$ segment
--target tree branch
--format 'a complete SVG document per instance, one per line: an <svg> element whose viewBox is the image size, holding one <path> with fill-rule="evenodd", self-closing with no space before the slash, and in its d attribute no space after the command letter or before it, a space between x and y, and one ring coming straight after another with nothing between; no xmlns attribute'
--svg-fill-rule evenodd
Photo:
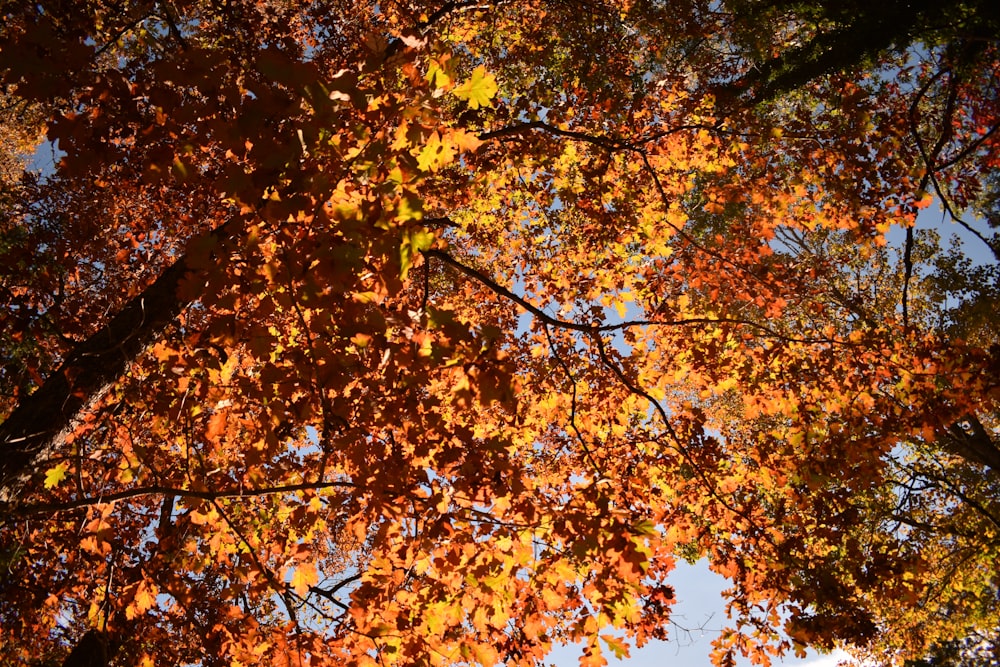
<svg viewBox="0 0 1000 667"><path fill-rule="evenodd" d="M148 496L162 496L174 498L184 498L211 501L229 498L248 498L310 490L316 491L331 488L356 488L355 483L343 481L329 481L327 482L307 482L296 484L249 489L228 489L217 491L200 491L192 489L176 488L158 485L135 488L93 497L85 497L61 503L42 503L19 506L6 514L11 517L24 517L41 514L51 514L80 508L113 503L119 501Z"/></svg>
<svg viewBox="0 0 1000 667"><path fill-rule="evenodd" d="M190 275L200 273L186 254L168 268L149 286L125 305L117 315L68 354L60 367L37 389L14 409L0 425L0 501L12 502L30 476L36 472L37 462L52 453L74 429L83 414L97 403L111 385L123 375L129 363L148 347L192 300L179 297L178 289ZM244 220L238 216L206 234L203 239L217 242L232 235L242 228Z"/></svg>
<svg viewBox="0 0 1000 667"><path fill-rule="evenodd" d="M949 426L944 436L939 439L946 450L964 459L984 465L995 473L1000 474L1000 448L976 416L969 414L958 422ZM967 423L968 427L962 426Z"/></svg>
<svg viewBox="0 0 1000 667"><path fill-rule="evenodd" d="M759 323L735 318L698 317L669 320L629 320L612 324L590 325L559 319L548 314L519 295L497 283L493 279L474 268L460 262L445 252L435 249L423 251L425 257L438 259L485 286L495 293L514 302L546 324L558 328L593 334L612 332L639 326L691 326L709 324L729 324L743 326L758 330L768 337L784 341L808 344L830 344L837 343L849 346L849 342L823 338L810 339L789 337L778 333Z"/></svg>

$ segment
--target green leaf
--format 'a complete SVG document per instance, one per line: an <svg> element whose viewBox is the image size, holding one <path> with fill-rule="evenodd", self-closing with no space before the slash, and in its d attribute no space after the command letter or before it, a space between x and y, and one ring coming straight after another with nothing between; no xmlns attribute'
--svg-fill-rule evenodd
<svg viewBox="0 0 1000 667"><path fill-rule="evenodd" d="M405 280L412 264L412 260L415 255L431 247L435 239L435 237L433 233L423 229L412 229L405 232L400 248L400 277Z"/></svg>
<svg viewBox="0 0 1000 667"><path fill-rule="evenodd" d="M656 524L652 521L648 519L642 519L632 524L631 528L637 535L651 536L656 534Z"/></svg>
<svg viewBox="0 0 1000 667"><path fill-rule="evenodd" d="M409 220L419 220L423 218L422 202L420 198L412 193L406 192L401 198L397 207L395 217L398 222L405 222Z"/></svg>
<svg viewBox="0 0 1000 667"><path fill-rule="evenodd" d="M446 88L452 84L452 80L448 71L437 61L432 61L428 67L428 71L426 75L426 79L434 89Z"/></svg>
<svg viewBox="0 0 1000 667"><path fill-rule="evenodd" d="M477 109L481 107L490 106L492 99L499 89L494 75L486 71L485 67L479 66L473 71L472 76L461 85L454 89L454 94L460 99L467 101L470 108Z"/></svg>
<svg viewBox="0 0 1000 667"><path fill-rule="evenodd" d="M604 641L610 650L619 660L624 659L629 657L629 647L611 634L602 634L601 637Z"/></svg>

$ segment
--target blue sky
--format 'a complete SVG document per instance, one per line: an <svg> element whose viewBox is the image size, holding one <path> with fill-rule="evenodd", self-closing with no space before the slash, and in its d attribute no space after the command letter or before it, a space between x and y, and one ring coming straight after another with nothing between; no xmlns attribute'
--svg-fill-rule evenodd
<svg viewBox="0 0 1000 667"><path fill-rule="evenodd" d="M618 660L608 652L604 652L611 667L713 667L709 658L712 640L727 623L721 593L727 586L726 580L710 571L704 561L691 565L680 561L669 583L674 587L678 601L674 608L673 622L691 631L682 633L672 628L670 641L650 643L641 649L632 648L630 659ZM806 659L797 659L792 656L774 662L775 666L800 667L834 667L848 656L843 652L822 656L812 652ZM556 667L577 667L580 647L558 647L550 656L548 662ZM741 661L741 665L748 666L750 661Z"/></svg>

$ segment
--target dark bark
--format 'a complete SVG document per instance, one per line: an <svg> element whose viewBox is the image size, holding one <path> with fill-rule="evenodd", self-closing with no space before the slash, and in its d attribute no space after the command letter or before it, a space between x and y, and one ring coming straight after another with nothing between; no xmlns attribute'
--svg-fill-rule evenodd
<svg viewBox="0 0 1000 667"><path fill-rule="evenodd" d="M78 643L64 661L61 667L106 667L108 663L108 650L107 641L104 633L97 630L91 629L83 635Z"/></svg>
<svg viewBox="0 0 1000 667"><path fill-rule="evenodd" d="M22 486L36 471L38 462L51 454L73 429L83 415L126 370L128 364L156 340L161 333L192 300L180 298L178 289L183 281L198 273L189 256L184 255L168 268L140 294L130 300L117 315L68 354L60 367L40 387L17 406L0 426L0 503L14 503ZM218 240L230 235L242 222L238 217L208 233L206 240Z"/></svg>
<svg viewBox="0 0 1000 667"><path fill-rule="evenodd" d="M941 440L946 450L964 459L984 465L995 473L1000 475L1000 445L991 436L976 416L968 415L961 421L951 425L947 430L947 434Z"/></svg>
<svg viewBox="0 0 1000 667"><path fill-rule="evenodd" d="M833 25L821 29L809 40L756 65L740 79L719 89L720 102L725 105L752 106L797 89L820 77L866 65L868 60L892 49L904 49L918 43L931 44L948 44L953 51L961 44L974 45L997 39L996 30L1000 25L1000 11L994 1L947 0L940 2L925 0L885 0L876 3L860 2L831 3L814 6L816 16ZM799 3L787 3L793 8Z"/></svg>

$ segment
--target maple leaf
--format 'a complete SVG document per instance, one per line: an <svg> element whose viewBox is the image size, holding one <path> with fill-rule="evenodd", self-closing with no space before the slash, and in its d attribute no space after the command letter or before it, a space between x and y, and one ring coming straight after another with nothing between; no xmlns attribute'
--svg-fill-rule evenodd
<svg viewBox="0 0 1000 667"><path fill-rule="evenodd" d="M131 620L136 618L144 614L156 605L157 587L146 579L136 583L131 603L125 609L126 617Z"/></svg>
<svg viewBox="0 0 1000 667"><path fill-rule="evenodd" d="M492 99L498 91L498 86L494 75L488 72L484 66L480 65L474 69L471 76L464 82L452 90L453 94L460 99L465 100L471 109L490 106Z"/></svg>
<svg viewBox="0 0 1000 667"><path fill-rule="evenodd" d="M208 423L205 434L205 437L210 440L217 440L225 431L227 423L228 414L225 409L220 409L213 414Z"/></svg>
<svg viewBox="0 0 1000 667"><path fill-rule="evenodd" d="M476 135L463 129L455 129L449 131L447 135L449 141L454 144L457 150L461 152L465 152L474 151L480 147L484 142Z"/></svg>
<svg viewBox="0 0 1000 667"><path fill-rule="evenodd" d="M455 149L447 135L444 142L438 132L433 132L428 140L417 156L417 163L419 168L425 171L436 171L442 167L452 162L456 154Z"/></svg>
<svg viewBox="0 0 1000 667"><path fill-rule="evenodd" d="M300 596L304 597L309 591L311 587L318 583L319 579L319 575L317 569L313 563L301 563L296 565L292 573L291 584L293 590Z"/></svg>

